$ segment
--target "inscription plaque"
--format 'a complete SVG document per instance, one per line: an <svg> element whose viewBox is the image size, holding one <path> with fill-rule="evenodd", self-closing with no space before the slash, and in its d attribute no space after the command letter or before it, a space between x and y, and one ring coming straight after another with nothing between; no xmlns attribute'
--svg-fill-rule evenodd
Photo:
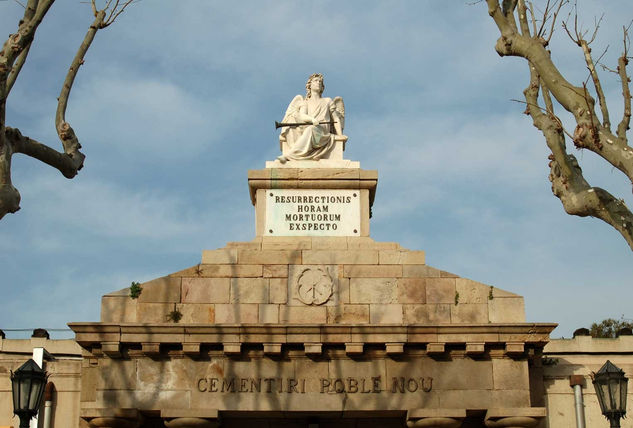
<svg viewBox="0 0 633 428"><path fill-rule="evenodd" d="M422 377L418 378L408 377L393 377L385 383L380 375L372 377L365 377L319 378L319 394L327 393L331 394L354 393L416 393L428 392L432 391L433 377ZM306 393L306 379L289 378L259 377L239 378L235 377L227 378L204 377L198 379L196 384L198 392L241 393L297 393L302 394Z"/></svg>
<svg viewBox="0 0 633 428"><path fill-rule="evenodd" d="M329 190L307 189L274 189L266 191L266 221L264 235L269 236L360 236L360 191L335 189Z"/></svg>

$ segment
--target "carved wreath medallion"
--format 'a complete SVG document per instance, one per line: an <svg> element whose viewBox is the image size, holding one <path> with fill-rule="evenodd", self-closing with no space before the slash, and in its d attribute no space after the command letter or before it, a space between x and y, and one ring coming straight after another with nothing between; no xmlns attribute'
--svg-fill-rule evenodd
<svg viewBox="0 0 633 428"><path fill-rule="evenodd" d="M310 267L303 270L297 279L296 288L297 294L300 301L307 305L321 305L327 302L333 294L334 290L334 283L326 267Z"/></svg>

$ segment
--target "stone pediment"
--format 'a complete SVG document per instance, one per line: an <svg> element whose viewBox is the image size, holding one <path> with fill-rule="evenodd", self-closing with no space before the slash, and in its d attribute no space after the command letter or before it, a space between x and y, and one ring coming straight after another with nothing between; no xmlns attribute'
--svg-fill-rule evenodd
<svg viewBox="0 0 633 428"><path fill-rule="evenodd" d="M221 249L204 251L200 264L142 284L140 296L132 299L129 287L102 297L101 323L77 323L72 325L79 343L98 354L119 355L126 346L147 354L160 353L161 345L177 343L183 353L200 353L203 346L221 346L226 354L241 352L243 345L260 345L269 354L281 353L284 346L303 345L306 353L320 354L324 345L333 344L344 346L348 354L363 353L365 345L380 345L389 353L403 352L404 345L426 346L428 354L443 354L448 348L457 346L472 355L484 353L487 346L512 354L526 352L525 346L544 345L553 325L526 324L522 296L427 266L424 251L411 251L391 242L377 242L367 237L260 237L250 242L234 242Z"/></svg>
<svg viewBox="0 0 633 428"><path fill-rule="evenodd" d="M225 248L203 251L201 263L170 275L141 284L142 292L137 299L130 298L129 288L103 296L101 322L170 323L169 314L177 310L183 317L177 321L183 324L378 324L409 325L525 323L523 298L515 294L426 265L424 252L405 249L393 242L378 242L366 237L260 237L253 241L229 243Z"/></svg>
<svg viewBox="0 0 633 428"><path fill-rule="evenodd" d="M250 242L234 242L221 249L204 251L200 264L142 284L140 295L132 299L129 287L102 297L101 323L70 323L85 353L84 376L88 381L83 389L81 417L95 426L115 412L134 411L137 415L115 417L121 423L159 416L165 421L195 421L209 424L221 417L232 427L231 417L256 410L266 417L280 411L287 417L316 412L325 417L392 416L397 427L405 417L411 427L449 420L454 427L467 418L468 409L503 408L485 413L490 420L505 421L524 415L526 427L543 417L545 409L530 407L528 360L540 354L556 324L525 323L523 297L428 266L423 251L411 251L391 242L377 242L368 237L259 237Z"/></svg>

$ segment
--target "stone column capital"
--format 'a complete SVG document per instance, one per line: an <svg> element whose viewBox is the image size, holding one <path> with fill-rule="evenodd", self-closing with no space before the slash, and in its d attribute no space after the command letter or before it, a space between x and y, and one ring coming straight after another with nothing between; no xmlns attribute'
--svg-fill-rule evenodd
<svg viewBox="0 0 633 428"><path fill-rule="evenodd" d="M164 423L167 428L215 428L219 426L218 419L207 418L191 417L177 417L175 418L164 418Z"/></svg>
<svg viewBox="0 0 633 428"><path fill-rule="evenodd" d="M536 426L546 415L546 409L541 407L535 407L533 408L527 407L525 408L494 408L488 409L485 419L485 426L491 428L525 428Z"/></svg>
<svg viewBox="0 0 633 428"><path fill-rule="evenodd" d="M426 418L416 419L406 421L409 428L456 428L460 426L462 422L461 419L452 418L448 417L430 417Z"/></svg>
<svg viewBox="0 0 633 428"><path fill-rule="evenodd" d="M97 417L89 420L89 424L90 428L137 428L139 425L139 421L131 419L119 417L109 417Z"/></svg>
<svg viewBox="0 0 633 428"><path fill-rule="evenodd" d="M524 428L533 427L537 425L540 418L531 417L527 416L515 416L511 417L500 418L495 420L489 419L485 421L486 427L493 428Z"/></svg>

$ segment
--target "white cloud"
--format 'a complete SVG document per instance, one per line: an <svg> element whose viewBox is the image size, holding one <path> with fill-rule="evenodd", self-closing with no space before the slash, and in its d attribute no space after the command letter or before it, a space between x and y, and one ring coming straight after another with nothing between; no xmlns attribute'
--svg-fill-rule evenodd
<svg viewBox="0 0 633 428"><path fill-rule="evenodd" d="M87 139L95 139L115 150L118 155L153 157L176 160L195 157L202 150L211 146L219 146L227 137L230 130L235 127L239 105L235 100L219 98L205 100L187 91L172 81L117 74L116 69L90 75L76 90L77 94L67 116L87 133Z"/></svg>
<svg viewBox="0 0 633 428"><path fill-rule="evenodd" d="M148 192L136 191L109 184L78 179L71 182L64 183L63 187L50 181L40 179L25 183L21 190L24 200L35 200L46 213L46 221L51 225L55 224L88 233L96 238L103 237L134 239L163 240L186 232L190 223L191 212L187 210L183 202L171 194L161 193L156 190ZM45 239L41 244L50 247L56 246Z"/></svg>

